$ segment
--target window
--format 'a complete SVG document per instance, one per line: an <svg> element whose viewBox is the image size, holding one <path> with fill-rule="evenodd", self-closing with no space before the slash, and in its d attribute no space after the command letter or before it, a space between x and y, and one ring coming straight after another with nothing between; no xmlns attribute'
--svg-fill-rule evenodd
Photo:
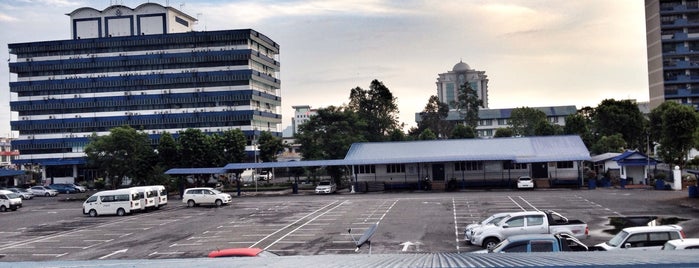
<svg viewBox="0 0 699 268"><path fill-rule="evenodd" d="M496 120L498 121L498 125L506 125L508 124L507 120L508 122L508 119L503 118L501 119Z"/></svg>
<svg viewBox="0 0 699 268"><path fill-rule="evenodd" d="M503 169L518 169L525 170L528 168L526 163L514 163L507 161L505 162L503 162Z"/></svg>
<svg viewBox="0 0 699 268"><path fill-rule="evenodd" d="M466 161L462 162L455 162L454 165L454 170L457 171L474 171L483 170L483 161Z"/></svg>
<svg viewBox="0 0 699 268"><path fill-rule="evenodd" d="M511 219L506 222L507 223L509 227L523 227L524 225L524 217L516 217Z"/></svg>
<svg viewBox="0 0 699 268"><path fill-rule="evenodd" d="M387 170L387 173L405 173L405 165L403 164L390 164L386 166Z"/></svg>
<svg viewBox="0 0 699 268"><path fill-rule="evenodd" d="M527 252L527 243L523 241L519 242L516 242L508 245L504 248L503 248L502 252Z"/></svg>
<svg viewBox="0 0 699 268"><path fill-rule="evenodd" d="M534 226L543 225L543 216L527 216L527 225L530 226Z"/></svg>
<svg viewBox="0 0 699 268"><path fill-rule="evenodd" d="M552 252L553 250L553 242L551 241L531 241L531 252Z"/></svg>
<svg viewBox="0 0 699 268"><path fill-rule="evenodd" d="M478 125L481 126L491 126L492 124L492 119L482 119L484 120L479 120L479 121Z"/></svg>
<svg viewBox="0 0 699 268"><path fill-rule="evenodd" d="M373 165L361 165L357 166L354 166L354 172L357 174L364 174L375 173L375 166Z"/></svg>
<svg viewBox="0 0 699 268"><path fill-rule="evenodd" d="M567 168L574 168L574 162L572 161L561 161L556 163L556 167L560 169Z"/></svg>

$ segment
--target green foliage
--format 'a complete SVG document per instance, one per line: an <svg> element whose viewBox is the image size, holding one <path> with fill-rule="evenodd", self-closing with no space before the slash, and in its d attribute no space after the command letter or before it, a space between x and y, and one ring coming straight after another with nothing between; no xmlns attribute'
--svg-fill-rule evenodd
<svg viewBox="0 0 699 268"><path fill-rule="evenodd" d="M623 152L625 147L626 147L626 143L623 138L622 134L617 133L615 134L601 137L592 147L591 150L593 154L600 154L610 152Z"/></svg>
<svg viewBox="0 0 699 268"><path fill-rule="evenodd" d="M199 129L187 129L179 134L180 156L181 161L180 166L183 167L197 168L210 167L211 165L212 159L215 159L215 153L213 153L212 138L206 135Z"/></svg>
<svg viewBox="0 0 699 268"><path fill-rule="evenodd" d="M593 128L597 135L602 136L609 136L617 133L621 134L628 147L627 148L645 149L645 144L646 136L644 132L645 119L634 101L628 100L617 101L612 99L605 99L598 105L593 114Z"/></svg>
<svg viewBox="0 0 699 268"><path fill-rule="evenodd" d="M419 140L436 140L437 138L437 136L429 129L425 129L419 136Z"/></svg>
<svg viewBox="0 0 699 268"><path fill-rule="evenodd" d="M247 158L245 147L247 143L247 139L244 133L239 129L229 129L218 135L213 136L213 141L215 145L215 151L218 156L215 166L224 166L230 163L239 163L246 162Z"/></svg>
<svg viewBox="0 0 699 268"><path fill-rule="evenodd" d="M519 108L512 109L510 120L514 136L533 136L537 135L537 128L541 131L545 130L542 124L548 124L545 113L541 111L534 108L526 107Z"/></svg>
<svg viewBox="0 0 699 268"><path fill-rule="evenodd" d="M260 159L264 162L276 162L276 155L282 152L284 148L282 141L282 139L274 136L269 132L263 131L260 136L259 141Z"/></svg>
<svg viewBox="0 0 699 268"><path fill-rule="evenodd" d="M478 98L477 92L473 89L469 83L465 83L461 85L458 91L457 101L453 104L456 108L463 117L466 125L472 127L470 128L476 129L478 125L479 118L478 114L479 108L483 106L483 101Z"/></svg>
<svg viewBox="0 0 699 268"><path fill-rule="evenodd" d="M383 141L387 140L388 136L394 129L399 128L398 119L398 107L396 103L396 99L385 85L381 82L377 80L373 80L370 85L369 90L364 90L359 87L352 89L350 93L350 102L347 108L357 113L359 117L366 121L366 132L364 137L369 141Z"/></svg>
<svg viewBox="0 0 699 268"><path fill-rule="evenodd" d="M476 133L474 129L470 126L466 126L461 124L457 124L451 134L450 139L472 139L476 137Z"/></svg>
<svg viewBox="0 0 699 268"><path fill-rule="evenodd" d="M165 132L161 134L157 149L158 153L159 163L165 170L179 166L179 151L177 142L169 132Z"/></svg>
<svg viewBox="0 0 699 268"><path fill-rule="evenodd" d="M449 110L449 106L445 103L439 101L439 99L436 95L432 95L429 99L427 104L423 110L420 114L421 120L418 124L418 128L420 129L420 132L426 129L430 129L432 132L441 137L448 137L453 130L454 124L446 120L448 115Z"/></svg>
<svg viewBox="0 0 699 268"><path fill-rule="evenodd" d="M390 141L405 141L406 139L406 135L403 131L399 129L396 129L392 131L390 135Z"/></svg>
<svg viewBox="0 0 699 268"><path fill-rule="evenodd" d="M494 134L494 138L508 137L512 137L514 134L514 130L513 132L512 128L497 128Z"/></svg>
<svg viewBox="0 0 699 268"><path fill-rule="evenodd" d="M310 120L300 126L299 131L295 137L301 146L300 150L303 155L304 159L310 160L327 159L342 159L350 147L352 143L366 141L363 130L366 129L366 122L360 118L358 114L352 110L332 106L317 110L317 115L310 118Z"/></svg>
<svg viewBox="0 0 699 268"><path fill-rule="evenodd" d="M110 130L110 134L103 136L92 135L91 141L85 148L88 165L101 171L109 178L114 188L122 184L122 181L127 177L131 178L133 182L140 182L148 179L153 175L152 168L157 164L157 156L150 144L150 140L147 133L139 132L128 126L122 126Z"/></svg>
<svg viewBox="0 0 699 268"><path fill-rule="evenodd" d="M665 162L683 167L685 163L685 157L689 151L696 142L695 138L695 134L699 125L699 119L693 107L680 104L668 101L662 104L651 112L651 121L650 125L658 129L652 129L651 135L658 138L660 143L658 154Z"/></svg>
<svg viewBox="0 0 699 268"><path fill-rule="evenodd" d="M565 118L565 125L563 129L563 133L567 135L579 135L583 141L587 148L591 148L593 142L593 136L590 130L590 126L592 123L589 117L585 116L582 109L575 114L569 115Z"/></svg>

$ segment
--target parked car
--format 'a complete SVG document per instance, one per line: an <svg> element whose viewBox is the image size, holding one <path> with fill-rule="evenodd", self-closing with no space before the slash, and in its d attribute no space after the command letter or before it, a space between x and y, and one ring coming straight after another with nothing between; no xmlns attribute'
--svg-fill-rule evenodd
<svg viewBox="0 0 699 268"><path fill-rule="evenodd" d="M271 181L274 177L273 173L270 171L262 170L255 174L256 179L259 181Z"/></svg>
<svg viewBox="0 0 699 268"><path fill-rule="evenodd" d="M77 189L80 192L86 192L87 190L88 189L84 186L73 183L68 183L69 186L70 184L73 188Z"/></svg>
<svg viewBox="0 0 699 268"><path fill-rule="evenodd" d="M337 188L336 184L332 181L326 180L324 180L319 182L315 189L315 193L318 194L322 193L329 194L334 193L336 192Z"/></svg>
<svg viewBox="0 0 699 268"><path fill-rule="evenodd" d="M8 210L9 209L13 211L17 210L18 208L22 207L22 200L20 196L13 192L8 190L0 190L0 212L4 212Z"/></svg>
<svg viewBox="0 0 699 268"><path fill-rule="evenodd" d="M521 252L551 252L574 251L588 251L588 247L578 239L568 234L529 234L525 235L519 235L511 236L504 240L494 247L489 249L476 252L481 253L487 252L492 253Z"/></svg>
<svg viewBox="0 0 699 268"><path fill-rule="evenodd" d="M686 238L682 239L678 239L670 240L665 243L662 248L662 250L673 250L694 249L699 249L699 238Z"/></svg>
<svg viewBox="0 0 699 268"><path fill-rule="evenodd" d="M188 207L192 207L205 204L219 206L231 203L232 199L231 194L223 193L218 190L208 187L202 187L198 188L192 188L186 189L183 195L182 202L187 204Z"/></svg>
<svg viewBox="0 0 699 268"><path fill-rule="evenodd" d="M34 194L28 190L27 189L19 188L8 188L7 190L11 191L15 193L25 200L34 198Z"/></svg>
<svg viewBox="0 0 699 268"><path fill-rule="evenodd" d="M622 229L619 233L606 242L595 245L591 250L600 251L608 251L625 249L636 250L660 250L667 241L678 239L684 239L685 235L681 226L675 225L663 225L661 226L650 226L630 227Z"/></svg>
<svg viewBox="0 0 699 268"><path fill-rule="evenodd" d="M469 244L471 243L470 240L472 236L475 231L474 230L481 227L489 224L493 224L498 222L504 218L512 212L504 212L502 213L498 213L494 214L482 221L477 223L473 223L466 226L464 230L464 240Z"/></svg>
<svg viewBox="0 0 699 268"><path fill-rule="evenodd" d="M72 184L66 184L61 183L57 184L50 184L48 187L55 190L59 193L69 194L73 193L80 192L80 191L72 186Z"/></svg>
<svg viewBox="0 0 699 268"><path fill-rule="evenodd" d="M480 245L485 248L492 248L501 241L512 235L531 234L557 234L564 233L569 234L578 238L587 238L589 231L587 224L579 220L570 220L555 212L551 211L526 211L522 212L511 213L499 222L491 225L487 225L477 230L471 238L471 243L475 245Z"/></svg>
<svg viewBox="0 0 699 268"><path fill-rule="evenodd" d="M50 196L54 196L58 195L58 191L55 190L51 188L44 186L34 186L28 189L28 190L32 192L35 196L46 196L46 197Z"/></svg>
<svg viewBox="0 0 699 268"><path fill-rule="evenodd" d="M534 183L531 177L527 176L520 176L517 181L517 188L520 189L533 189L534 187Z"/></svg>

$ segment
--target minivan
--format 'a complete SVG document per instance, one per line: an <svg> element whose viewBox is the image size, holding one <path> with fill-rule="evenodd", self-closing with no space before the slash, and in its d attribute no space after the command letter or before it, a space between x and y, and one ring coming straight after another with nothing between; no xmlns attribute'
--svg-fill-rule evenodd
<svg viewBox="0 0 699 268"><path fill-rule="evenodd" d="M13 192L8 190L0 190L0 212L4 212L8 210L9 209L13 211L14 211L21 207L22 205L22 200L20 196Z"/></svg>
<svg viewBox="0 0 699 268"><path fill-rule="evenodd" d="M133 189L120 189L118 190L110 190L97 192L88 198L83 204L83 213L92 217L95 217L99 215L114 215L123 216L139 210L141 209L141 203L139 197L139 193Z"/></svg>

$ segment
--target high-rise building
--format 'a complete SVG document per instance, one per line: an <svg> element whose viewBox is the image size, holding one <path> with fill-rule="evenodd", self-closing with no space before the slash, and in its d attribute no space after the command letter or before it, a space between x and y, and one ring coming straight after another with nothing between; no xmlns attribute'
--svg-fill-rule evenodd
<svg viewBox="0 0 699 268"><path fill-rule="evenodd" d="M297 106L292 106L292 107L295 111L294 117L292 120L292 127L293 133L291 134L295 134L299 132L299 126L306 122L310 120L310 117L317 114L317 110L316 109L312 109L311 106L307 105L299 105Z"/></svg>
<svg viewBox="0 0 699 268"><path fill-rule="evenodd" d="M19 115L11 121L12 130L19 132L19 137L12 142L12 147L22 153L12 162L22 165L40 165L45 177L92 177L85 168L84 149L93 133L104 136L114 127L128 125L148 133L155 146L162 132L168 132L176 136L178 132L191 128L210 134L232 129L241 129L248 138L248 151L251 156L254 149L253 141L263 131L268 131L280 138L281 106L278 53L279 45L265 35L250 29L199 32L192 29L196 19L174 8L148 2L132 9L121 5L114 5L100 11L92 8L81 8L69 13L72 39L9 44L10 54L17 56L9 64L10 72L16 74L16 81L10 82L10 90L14 95L10 103L11 109Z"/></svg>
<svg viewBox="0 0 699 268"><path fill-rule="evenodd" d="M451 111L452 110L457 109L454 104L458 99L458 91L461 86L467 83L475 90L480 100L482 100L483 104L482 108L488 108L488 78L484 71L478 71L473 69L467 64L461 61L455 65L452 70L445 73L441 73L437 79L437 95L440 101L449 105Z"/></svg>
<svg viewBox="0 0 699 268"><path fill-rule="evenodd" d="M650 109L657 107L665 101L669 100L688 105L692 105L695 109L699 109L699 0L645 0L646 29Z"/></svg>

